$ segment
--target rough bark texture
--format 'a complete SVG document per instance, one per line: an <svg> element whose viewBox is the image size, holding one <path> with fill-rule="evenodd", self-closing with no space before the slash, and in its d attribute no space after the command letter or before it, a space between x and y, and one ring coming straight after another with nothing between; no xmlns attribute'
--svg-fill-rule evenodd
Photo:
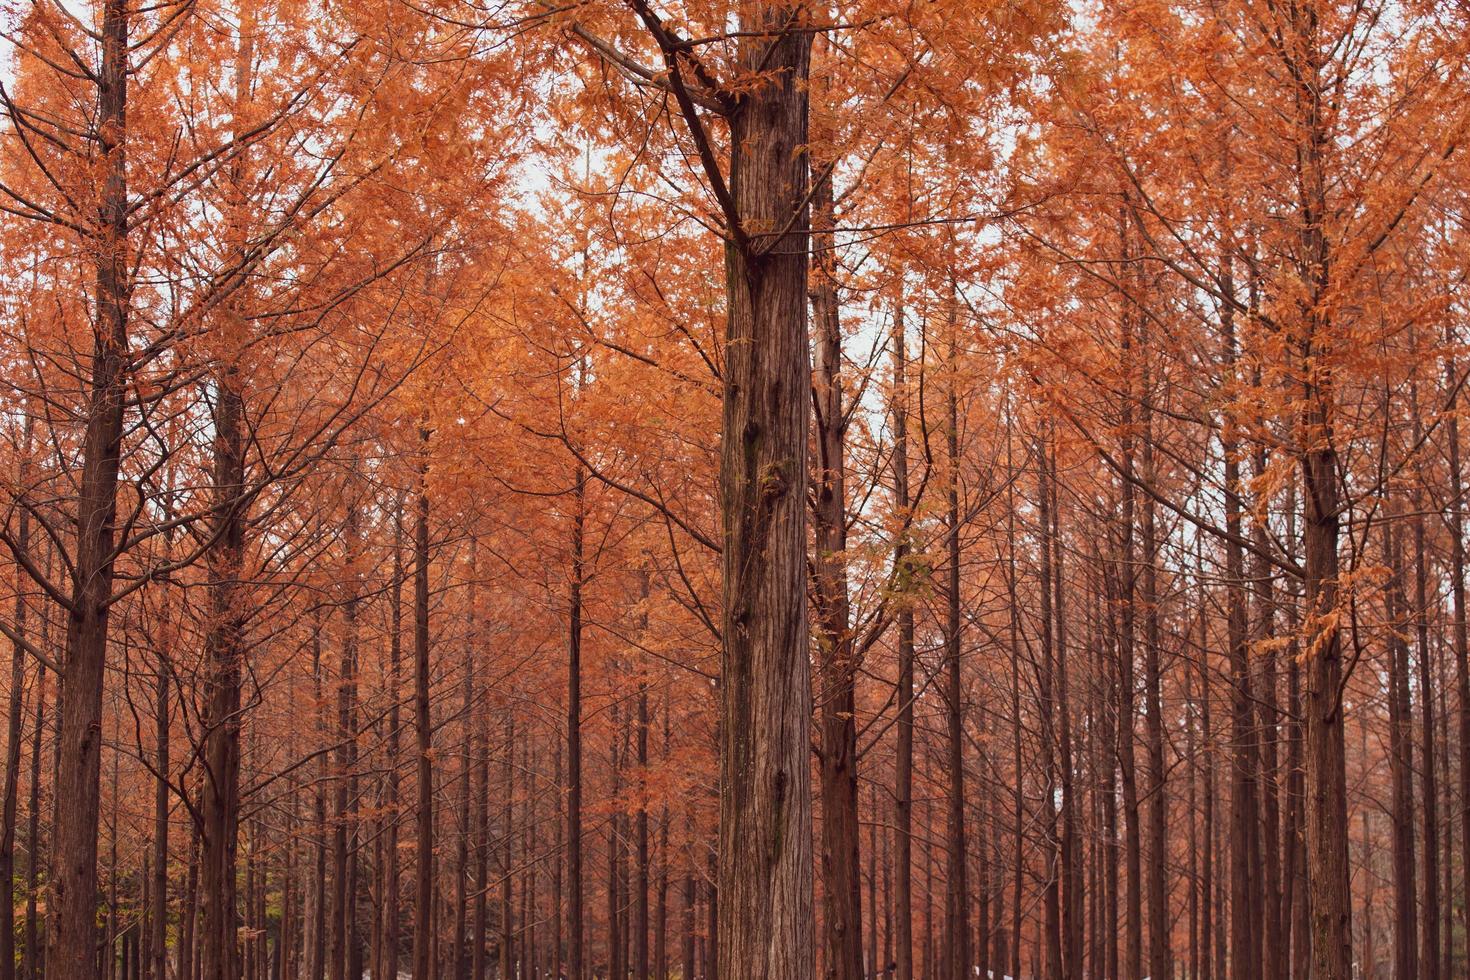
<svg viewBox="0 0 1470 980"><path fill-rule="evenodd" d="M815 407L815 445L819 455L812 468L815 552L813 590L820 675L821 748L819 761L822 813L821 866L825 899L826 976L834 980L862 980L861 907L854 674L855 652L850 626L846 548L845 449L846 421L841 372L842 340L832 247L833 202L831 180L817 169L818 184L813 193L813 242L816 255L810 274L811 307L816 331L812 402Z"/></svg>
<svg viewBox="0 0 1470 980"><path fill-rule="evenodd" d="M806 600L806 512L809 369L806 308L807 263L806 158L811 35L802 29L803 5L775 1L744 8L739 63L765 80L742 94L732 119L729 195L733 212L726 250L728 315L722 436L723 584L720 795L717 928L718 974L724 980L809 980L813 976L811 813L809 770L811 701Z"/></svg>
<svg viewBox="0 0 1470 980"><path fill-rule="evenodd" d="M429 501L426 472L421 475L421 483L415 504L414 551L414 610L415 720L417 743L417 778L416 825L417 835L415 923L413 955L413 980L430 980L433 961L431 945L432 935L431 917L433 909L433 776L429 662L430 632L429 625ZM422 441L427 443L429 435L426 429L421 434Z"/></svg>
<svg viewBox="0 0 1470 980"><path fill-rule="evenodd" d="M46 972L57 980L92 980L98 943L96 916L103 680L114 567L115 510L125 393L129 292L127 225L126 136L128 13L125 0L105 0L101 21L101 63L96 74L97 96L96 138L99 177L98 230L89 243L95 265L94 349L87 381L88 397L77 508L74 584L65 637L65 683L61 685L57 737L58 768L53 801L53 877L50 884Z"/></svg>
<svg viewBox="0 0 1470 980"><path fill-rule="evenodd" d="M895 779L894 920L895 969L897 980L913 980L912 891L912 807L914 655L915 627L913 607L905 594L897 618L897 649L898 665ZM907 359L904 314L901 298L896 310L893 331L893 376L894 484L895 506L905 512L911 507L906 380ZM895 545L894 562L898 572L895 587L902 594L912 587L908 565L909 535L905 532Z"/></svg>
<svg viewBox="0 0 1470 980"><path fill-rule="evenodd" d="M568 744L567 789L568 958L569 980L583 980L583 893L581 804L582 792L581 696L582 586L584 570L585 473L579 466L575 487L575 506L572 529L572 563L569 602L567 740Z"/></svg>
<svg viewBox="0 0 1470 980"><path fill-rule="evenodd" d="M201 883L200 960L203 980L231 980L240 974L236 916L236 854L239 828L240 696L244 620L238 595L243 551L244 521L240 497L243 481L243 404L235 371L225 369L216 378L214 414L214 491L217 514L208 559L211 620L205 643L208 670L201 835Z"/></svg>

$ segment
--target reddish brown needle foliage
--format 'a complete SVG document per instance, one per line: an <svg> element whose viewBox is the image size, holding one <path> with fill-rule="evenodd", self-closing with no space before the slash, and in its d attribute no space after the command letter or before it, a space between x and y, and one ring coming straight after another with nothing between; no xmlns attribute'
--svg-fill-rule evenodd
<svg viewBox="0 0 1470 980"><path fill-rule="evenodd" d="M24 0L0 9L0 634L8 651L0 740L0 980L430 980L799 980L1453 978L1470 972L1470 689L1464 463L1470 23L1461 4L1397 0L1050 3L1039 0L543 0L305 3L294 0Z"/></svg>

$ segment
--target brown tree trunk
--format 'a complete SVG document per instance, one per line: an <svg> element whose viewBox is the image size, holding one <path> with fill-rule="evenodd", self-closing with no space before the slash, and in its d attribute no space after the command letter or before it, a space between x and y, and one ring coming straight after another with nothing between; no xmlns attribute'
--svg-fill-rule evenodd
<svg viewBox="0 0 1470 980"><path fill-rule="evenodd" d="M415 502L414 557L414 615L415 715L417 759L415 923L413 957L413 980L431 980L434 961L432 947L434 846L432 728L430 713L429 544L429 502L426 461L420 472L420 486ZM422 449L426 450L430 431L421 428Z"/></svg>
<svg viewBox="0 0 1470 980"><path fill-rule="evenodd" d="M167 665L161 660L158 670L155 699L155 764L158 774L155 780L154 819L153 915L150 941L151 973L154 980L167 980L169 819L170 721L168 694L170 685Z"/></svg>
<svg viewBox="0 0 1470 980"><path fill-rule="evenodd" d="M1044 779L1041 804L1045 867L1043 903L1042 945L1045 961L1044 974L1051 980L1062 980L1066 968L1062 948L1062 850L1065 845L1060 835L1056 799L1059 788L1056 755L1058 740L1056 730L1060 707L1056 694L1055 681L1059 664L1054 633L1053 550L1056 544L1052 531L1050 472L1047 456L1051 449L1049 440L1038 438L1036 444L1038 537L1039 541L1039 576L1041 661L1035 666L1043 775Z"/></svg>
<svg viewBox="0 0 1470 980"><path fill-rule="evenodd" d="M692 808L685 812L685 839L684 854L686 864L682 890L682 943L680 976L694 979L696 964L696 914L697 898L692 836L694 828Z"/></svg>
<svg viewBox="0 0 1470 980"><path fill-rule="evenodd" d="M24 646L28 631L28 610L24 589L17 584L14 605L14 617L11 625L16 637L12 646L11 682L7 718L6 756L4 773L3 802L0 806L0 886L6 890L0 897L0 980L15 980L15 930L13 892L15 845L23 733L24 696L26 651ZM30 559L30 513L22 505L17 516L18 525L14 543L17 552ZM21 468L22 486L28 481L26 459L31 449L33 422L27 414L24 429Z"/></svg>
<svg viewBox="0 0 1470 980"><path fill-rule="evenodd" d="M635 843L636 877L633 888L633 952L631 965L635 980L649 980L649 912L650 862L646 782L648 762L648 742L649 708L646 682L640 681L637 703L636 738L637 779L639 783L638 804L634 828ZM642 591L646 600L647 591L646 579Z"/></svg>
<svg viewBox="0 0 1470 980"><path fill-rule="evenodd" d="M1350 875L1348 861L1348 826L1342 691L1344 680L1341 637L1338 629L1340 501L1332 416L1335 393L1331 373L1321 367L1330 351L1323 348L1330 324L1325 320L1329 267L1324 225L1328 199L1321 156L1327 143L1321 101L1324 85L1321 74L1317 18L1314 9L1296 12L1294 26L1306 62L1295 64L1309 93L1299 141L1302 277L1310 293L1301 311L1299 432L1304 514L1303 532L1307 651L1304 702L1307 872L1312 925L1312 980L1347 980L1352 976Z"/></svg>
<svg viewBox="0 0 1470 980"><path fill-rule="evenodd" d="M88 244L95 254L94 348L87 383L87 407L76 518L76 547L65 641L65 682L60 689L57 736L57 768L53 804L52 878L48 898L47 975L55 980L93 980L98 942L96 915L103 687L115 556L115 510L125 394L127 386L128 322L130 304L126 146L129 17L126 0L104 0L100 28L101 63L95 76L97 89L96 137L100 190L98 229Z"/></svg>
<svg viewBox="0 0 1470 980"><path fill-rule="evenodd" d="M1455 680L1458 708L1456 713L1458 745L1462 747L1470 746L1470 626L1467 622L1466 551L1464 543L1464 494L1458 414L1453 403L1446 415L1445 431L1450 489L1448 520L1451 556L1450 581L1453 617L1452 628ZM1463 753L1458 772L1458 821L1463 852L1461 866L1461 895L1470 896L1470 753ZM1470 937L1470 900L1462 900L1459 904L1462 932ZM1446 364L1447 385L1455 385L1456 370L1452 361ZM1453 947L1452 939L1446 946Z"/></svg>
<svg viewBox="0 0 1470 980"><path fill-rule="evenodd" d="M1427 588L1428 577L1425 526L1422 507L1415 506L1414 532L1415 548L1415 603L1417 675L1421 715L1421 737L1423 792L1423 813L1422 826L1424 861L1423 910L1423 939L1419 960L1423 980L1440 980L1439 887L1439 858L1438 784L1435 736L1434 688L1431 682L1432 671L1429 634L1429 604Z"/></svg>
<svg viewBox="0 0 1470 980"><path fill-rule="evenodd" d="M1261 912L1259 873L1255 843L1258 824L1257 767L1255 747L1255 707L1249 656L1248 613L1245 578L1245 558L1242 543L1244 506L1235 421L1227 417L1221 427L1226 528L1227 643L1231 682L1231 786L1229 820L1230 882L1230 948L1232 976L1254 976L1260 971L1258 926ZM1234 379L1238 355L1233 305L1225 303L1221 316L1221 338L1228 379ZM1234 288L1228 260L1223 273L1227 292L1233 301Z"/></svg>
<svg viewBox="0 0 1470 980"><path fill-rule="evenodd" d="M513 886L512 860L514 833L514 763L515 729L513 712L507 711L505 715L505 747L502 759L502 790L503 794L501 852L499 969L501 977L513 977L515 968Z"/></svg>
<svg viewBox="0 0 1470 980"><path fill-rule="evenodd" d="M741 8L739 63L746 72L761 72L764 83L745 89L730 117L732 154L728 192L726 263L728 311L722 439L723 590L720 742L720 811L717 916L718 975L725 980L810 980L813 975L811 813L809 769L811 697L805 586L808 401L811 389L806 317L808 80L812 39L803 3L776 0Z"/></svg>
<svg viewBox="0 0 1470 980"><path fill-rule="evenodd" d="M1309 647L1304 697L1307 870L1312 924L1312 980L1349 980L1351 973L1350 889L1347 850L1347 803L1342 702L1343 667L1340 635L1334 621L1338 603L1339 560L1338 555L1339 513L1336 452L1331 448L1329 423L1321 391L1308 391L1304 423L1311 443L1324 447L1306 452L1302 459L1305 510L1304 533L1305 576Z"/></svg>
<svg viewBox="0 0 1470 980"><path fill-rule="evenodd" d="M842 388L842 340L835 275L831 175L813 174L818 181L813 194L813 247L817 255L809 272L811 309L817 332L812 388L818 458L812 467L814 540L813 589L820 677L821 745L819 760L823 828L821 862L825 901L826 975L830 980L862 980L861 904L855 704L855 653L850 629L846 548L845 447L847 420Z"/></svg>
<svg viewBox="0 0 1470 980"><path fill-rule="evenodd" d="M905 530L894 545L895 585L900 594L897 618L897 711L894 806L894 930L896 980L913 980L912 887L912 785L914 713L913 709L915 620L910 592L916 587L909 565L910 541L908 513L912 505L909 468L906 330L902 295L896 302L892 332L893 392L891 410L894 439L893 471L895 507L900 513Z"/></svg>
<svg viewBox="0 0 1470 980"><path fill-rule="evenodd" d="M567 788L568 962L570 980L585 980L583 941L582 800L581 687L582 593L584 570L584 538L586 475L584 469L578 464L574 490L574 508L571 538L571 576L568 613Z"/></svg>
<svg viewBox="0 0 1470 980"><path fill-rule="evenodd" d="M46 669L44 664L39 667L36 685L36 706L31 738L29 774L29 798L27 832L26 900L23 939L22 977L26 980L40 980L42 960L38 946L40 939L40 911L38 907L42 848L39 817L41 806L41 742L45 727L46 689ZM43 638L49 617L43 615Z"/></svg>
<svg viewBox="0 0 1470 980"><path fill-rule="evenodd" d="M1168 907L1166 878L1169 868L1166 816L1166 779L1162 688L1161 637L1158 579L1159 549L1155 502L1151 496L1144 497L1142 517L1141 598L1144 609L1144 665L1145 737L1149 776L1147 834L1148 854L1147 899L1149 930L1149 976L1159 978L1173 977L1170 937L1172 922ZM1146 318L1141 318L1139 331L1142 385L1141 414L1143 479L1152 485L1155 475L1151 375Z"/></svg>
<svg viewBox="0 0 1470 980"><path fill-rule="evenodd" d="M245 620L240 585L242 575L245 519L243 493L244 471L244 404L236 371L228 366L216 375L214 412L214 504L216 511L208 559L211 616L205 646L208 669L205 727L203 797L201 805L201 963L203 980L235 980L240 971L236 913L236 854L239 831L240 693Z"/></svg>
<svg viewBox="0 0 1470 980"><path fill-rule="evenodd" d="M345 532L344 579L349 583L343 600L344 632L337 681L337 705L332 860L332 883L328 980L346 980L349 971L356 897L353 885L352 861L356 806L352 775L355 770L356 630L357 589L354 581L359 519L355 503L349 501Z"/></svg>
<svg viewBox="0 0 1470 980"><path fill-rule="evenodd" d="M387 979L397 980L400 952L399 810L400 802L398 766L401 725L402 680L401 673L402 588L404 577L402 546L403 517L401 503L395 507L393 550L390 596L389 671L386 792L386 825L384 845L384 902L381 952L379 961Z"/></svg>
<svg viewBox="0 0 1470 980"><path fill-rule="evenodd" d="M961 609L961 516L959 499L960 477L957 346L953 318L956 312L951 308L946 434L950 470L947 489L946 547L947 565L945 648L947 719L946 761L949 772L946 833L947 849L945 952L942 963L950 980L969 980L971 969L970 953L967 848L964 815L963 693L961 679L962 632Z"/></svg>
<svg viewBox="0 0 1470 980"><path fill-rule="evenodd" d="M1409 610L1403 577L1404 573L1401 539L1395 532L1396 508L1391 507L1384 525L1384 544L1391 577L1385 596L1389 633L1388 640L1389 759L1392 790L1392 864L1394 884L1394 950L1395 978L1418 977L1418 896L1415 853L1415 822L1413 780L1413 737L1409 687L1409 649L1406 640Z"/></svg>

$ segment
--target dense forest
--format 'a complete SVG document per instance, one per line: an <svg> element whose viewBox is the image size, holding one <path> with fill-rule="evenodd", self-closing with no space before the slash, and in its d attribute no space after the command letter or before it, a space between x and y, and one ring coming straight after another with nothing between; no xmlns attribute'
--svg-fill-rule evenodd
<svg viewBox="0 0 1470 980"><path fill-rule="evenodd" d="M1470 975L1470 704L1465 453L1470 315L1470 6L1444 0L6 0L0 8L0 638L11 659L0 680L0 980L696 980L1082 980L1449 980Z"/></svg>

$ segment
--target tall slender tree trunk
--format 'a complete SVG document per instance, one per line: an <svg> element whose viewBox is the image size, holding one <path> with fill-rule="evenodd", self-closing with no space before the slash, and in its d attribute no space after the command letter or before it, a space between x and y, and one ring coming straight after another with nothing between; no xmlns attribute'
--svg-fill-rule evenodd
<svg viewBox="0 0 1470 980"><path fill-rule="evenodd" d="M1170 938L1173 922L1169 914L1166 876L1169 870L1166 816L1167 810L1162 683L1160 595L1158 585L1159 546L1155 501L1147 495L1143 502L1141 528L1142 543L1141 598L1144 609L1144 667L1145 737L1149 776L1147 827L1148 862L1147 897L1149 932L1149 975L1160 979L1174 976ZM1149 338L1146 317L1140 319L1139 335L1142 385L1141 412L1143 479L1152 484L1155 476L1153 419Z"/></svg>
<svg viewBox="0 0 1470 980"><path fill-rule="evenodd" d="M41 806L41 769L40 762L45 720L47 677L45 665L38 667L36 687L36 705L31 738L29 774L29 797L27 831L26 897L23 942L22 976L27 980L40 980L42 967L39 900L42 846L39 817ZM49 617L43 614L42 630L44 635Z"/></svg>
<svg viewBox="0 0 1470 980"><path fill-rule="evenodd" d="M430 504L427 481L427 460L421 465L420 484L415 502L414 553L414 616L415 716L417 759L415 923L413 957L413 980L431 980L434 961L432 945L434 846L432 727L430 714L429 527ZM426 427L420 433L423 451L427 452L430 433Z"/></svg>
<svg viewBox="0 0 1470 980"><path fill-rule="evenodd" d="M950 470L947 488L947 515L946 532L947 570L945 642L947 721L947 762L949 777L946 835L948 852L945 943L947 974L953 980L969 980L971 966L970 957L967 849L964 815L963 693L961 675L962 638L961 601L961 544L959 412L956 386L958 382L958 350L953 319L956 312L951 305L946 437Z"/></svg>
<svg viewBox="0 0 1470 980"><path fill-rule="evenodd" d="M356 751L357 613L358 593L356 561L359 546L360 520L356 503L349 500L344 532L343 578L346 587L342 602L344 620L337 681L337 705L332 860L332 883L328 980L347 980L354 946L356 893L353 878L356 801L355 787Z"/></svg>
<svg viewBox="0 0 1470 980"><path fill-rule="evenodd" d="M514 927L513 884L514 798L515 787L514 771L515 725L513 712L507 711L505 715L505 747L502 759L502 789L503 795L502 816L500 902L500 922L499 965L501 978L513 977L516 964Z"/></svg>
<svg viewBox="0 0 1470 980"><path fill-rule="evenodd" d="M244 404L236 368L228 365L216 374L214 412L214 491L216 513L208 560L211 619L205 642L208 673L206 692L203 797L201 807L201 963L203 980L236 980L241 969L237 939L236 858L239 832L240 706L245 617L241 589L245 520L243 491L244 475Z"/></svg>
<svg viewBox="0 0 1470 980"><path fill-rule="evenodd" d="M634 829L635 845L636 877L633 889L633 955L631 964L635 980L649 980L649 914L650 860L648 815L647 808L647 786L649 707L646 681L640 679L637 703L636 730L636 751L638 790L638 803ZM644 576L641 592L647 598L647 584Z"/></svg>
<svg viewBox="0 0 1470 980"><path fill-rule="evenodd" d="M1338 624L1340 562L1338 553L1342 506L1339 490L1333 419L1335 388L1329 365L1329 251L1324 223L1329 212L1323 158L1328 142L1323 115L1326 84L1323 80L1318 22L1315 7L1293 10L1293 66L1301 79L1299 150L1301 273L1308 294L1302 305L1298 348L1300 383L1297 426L1303 495L1303 537L1307 648L1304 702L1307 872L1311 915L1312 980L1347 980L1352 975L1350 874L1348 860L1348 821L1343 712L1344 665Z"/></svg>
<svg viewBox="0 0 1470 980"><path fill-rule="evenodd" d="M386 752L387 764L385 795L386 810L383 925L381 932L383 948L379 960L387 979L397 980L400 954L400 920L399 821L400 798L398 765L401 729L401 706L403 694L401 671L402 636L402 588L404 577L402 542L403 530L401 499L394 510L394 530L390 598L390 616L388 680L389 687Z"/></svg>
<svg viewBox="0 0 1470 980"><path fill-rule="evenodd" d="M103 687L115 558L115 509L127 374L130 291L126 152L129 15L127 0L104 0L100 26L101 62L96 71L96 169L100 186L97 230L89 243L95 265L94 349L87 379L87 404L76 518L75 555L65 641L65 677L58 704L57 771L53 803L52 877L48 898L47 975L55 980L93 980L98 942L96 915Z"/></svg>
<svg viewBox="0 0 1470 980"><path fill-rule="evenodd" d="M567 766L567 788L568 962L570 980L585 980L584 954L582 840L581 648L582 636L582 592L585 560L584 543L586 476L584 469L578 464L574 487L574 508L571 532L571 579L569 590L568 633Z"/></svg>
<svg viewBox="0 0 1470 980"><path fill-rule="evenodd" d="M1445 436L1450 486L1448 517L1451 559L1450 582L1453 621L1451 625L1458 709L1456 713L1458 743L1462 751L1458 772L1458 821L1463 851L1461 865L1461 900L1458 904L1462 933L1470 938L1470 897L1470 859L1470 753L1463 748L1470 745L1470 625L1467 621L1466 550L1464 542L1464 480L1461 468L1461 447L1456 403L1452 402L1445 420ZM1457 373L1453 361L1446 360L1446 385L1454 389ZM1454 949L1453 934L1447 931L1447 948ZM1452 334L1446 338L1452 346L1454 338ZM1452 823L1447 829L1447 834L1453 833Z"/></svg>
<svg viewBox="0 0 1470 980"><path fill-rule="evenodd" d="M168 695L170 684L167 666L161 659L158 670L155 698L155 764L158 775L155 779L154 819L153 912L150 942L151 974L154 980L167 980L169 820L170 716Z"/></svg>
<svg viewBox="0 0 1470 980"><path fill-rule="evenodd" d="M1440 919L1438 785L1435 737L1435 711L1429 631L1428 564L1425 521L1419 491L1415 491L1414 545L1415 603L1414 609L1418 690L1421 714L1422 790L1423 805L1422 830L1424 861L1423 892L1423 939L1419 959L1423 980L1440 980ZM1416 431L1416 444L1420 434Z"/></svg>
<svg viewBox="0 0 1470 980"><path fill-rule="evenodd" d="M1394 977L1419 977L1418 948L1418 893L1415 854L1414 767L1412 722L1410 702L1410 657L1407 640L1409 609L1404 581L1404 569L1401 539L1394 526L1398 508L1392 505L1383 526L1385 552L1390 570L1390 580L1385 596L1388 625L1389 693L1389 760L1392 791L1391 828L1394 889Z"/></svg>
<svg viewBox="0 0 1470 980"><path fill-rule="evenodd" d="M835 272L831 175L818 173L813 196L813 243L816 256L809 272L811 309L817 333L812 388L818 458L812 468L814 541L813 590L820 671L821 748L819 758L823 829L821 863L826 909L826 976L831 980L862 980L861 894L857 784L857 743L855 713L855 653L850 629L846 547L845 447L847 419L842 388L842 340Z"/></svg>
<svg viewBox="0 0 1470 980"><path fill-rule="evenodd" d="M3 791L3 801L0 805L0 887L5 891L0 896L0 980L15 980L15 932L13 890L15 874L15 847L20 775L22 755L26 650L24 646L28 633L28 610L24 588L16 587L12 627L16 637L13 643ZM18 511L15 549L30 560L30 513L23 505ZM23 487L27 482L29 454L31 450L33 426L31 415L25 419L20 476Z"/></svg>
<svg viewBox="0 0 1470 980"><path fill-rule="evenodd" d="M894 807L894 925L895 967L897 980L913 980L912 887L912 809L914 658L915 620L910 592L916 587L910 567L909 512L912 506L909 469L906 329L902 294L895 305L892 339L893 390L891 410L894 444L893 455L894 505L902 517L903 532L894 545L895 585L900 604L897 616L897 709Z"/></svg>
<svg viewBox="0 0 1470 980"><path fill-rule="evenodd" d="M1059 833L1059 821L1056 801L1059 788L1056 755L1058 740L1056 730L1060 709L1055 682L1059 665L1054 633L1053 550L1056 543L1052 533L1050 470L1047 458L1051 448L1049 439L1037 438L1036 445L1038 537L1040 546L1039 575L1041 661L1035 666L1043 776L1042 802L1045 873L1044 879L1042 939L1046 976L1052 980L1062 980L1066 967L1062 950L1062 850L1065 845Z"/></svg>

